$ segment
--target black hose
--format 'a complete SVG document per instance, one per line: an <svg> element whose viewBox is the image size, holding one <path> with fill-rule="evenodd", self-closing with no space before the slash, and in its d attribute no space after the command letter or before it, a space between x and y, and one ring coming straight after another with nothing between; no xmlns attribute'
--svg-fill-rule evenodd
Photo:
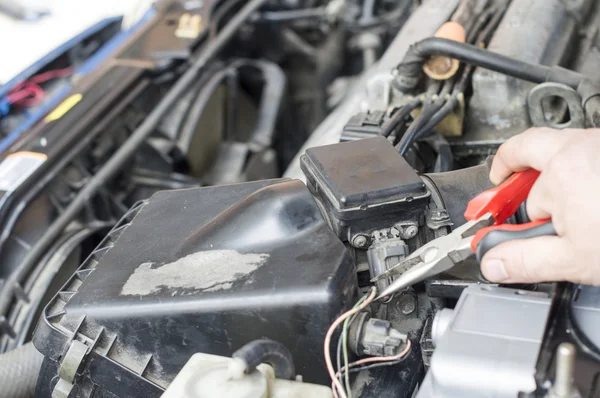
<svg viewBox="0 0 600 398"><path fill-rule="evenodd" d="M236 73L235 69L231 67L227 67L218 71L205 82L195 95L191 102L188 113L178 135L178 140L182 150L184 150L188 148L194 135L195 135L200 120L205 110L207 104L221 84Z"/></svg>
<svg viewBox="0 0 600 398"><path fill-rule="evenodd" d="M403 60L398 66L395 86L406 92L412 90L417 85L424 62L431 56L442 55L450 57L466 63L485 68L534 83L542 83L548 81L565 84L576 89L583 78L579 73L558 67L550 67L537 64L533 64L518 60L471 45L441 38L428 38L412 45L405 55Z"/></svg>
<svg viewBox="0 0 600 398"><path fill-rule="evenodd" d="M13 299L15 290L20 288L21 282L55 239L61 234L64 229L81 211L96 193L119 172L127 161L154 130L163 117L187 89L192 85L198 74L222 49L232 38L245 21L267 1L265 0L249 0L239 12L235 14L214 39L208 42L203 50L187 70L161 100L158 104L126 141L96 174L90 179L64 211L31 249L27 256L10 276L0 291L0 320L6 314Z"/></svg>
<svg viewBox="0 0 600 398"><path fill-rule="evenodd" d="M256 125L252 134L249 144L250 151L259 152L271 146L281 105L285 91L286 83L286 76L280 66L271 61L261 60L244 59L236 61L233 66L238 67L246 66L256 68L261 72L263 79L263 86Z"/></svg>
<svg viewBox="0 0 600 398"><path fill-rule="evenodd" d="M292 356L288 349L282 344L276 341L268 339L255 340L245 345L233 353L232 357L242 359L246 366L245 373L250 373L255 370L257 366L263 363L271 365L274 370L276 378L282 379L293 380L296 375Z"/></svg>
<svg viewBox="0 0 600 398"><path fill-rule="evenodd" d="M26 344L0 355L0 395L4 397L19 398L28 398L34 396L36 384L44 356L34 347L33 343L30 342Z"/></svg>
<svg viewBox="0 0 600 398"><path fill-rule="evenodd" d="M286 82L286 77L282 69L275 63L263 60L239 59L226 68L218 71L203 85L193 101L179 136L180 143L184 149L188 147L195 132L201 117L209 100L220 85L229 78L238 76L237 69L244 67L250 67L258 69L261 73L264 83L259 106L256 125L250 139L249 146L252 151L257 152L269 147L272 142L280 107L285 90ZM228 139L234 139L230 135Z"/></svg>

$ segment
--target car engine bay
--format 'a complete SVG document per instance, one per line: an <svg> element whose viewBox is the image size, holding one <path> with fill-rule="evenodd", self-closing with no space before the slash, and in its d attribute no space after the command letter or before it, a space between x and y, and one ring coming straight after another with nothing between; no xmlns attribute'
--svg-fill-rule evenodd
<svg viewBox="0 0 600 398"><path fill-rule="evenodd" d="M488 179L492 156L504 141L532 126L560 129L600 127L600 4L592 0L173 0L157 2L126 38L105 52L103 61L89 73L71 76L74 85L55 109L18 137L8 133L20 116L8 113L0 121L0 224L0 397L266 397L541 398L600 397L600 288L566 283L499 285L486 281L475 258L375 301L395 278L377 278L421 247L465 224L465 209L472 198L494 186ZM523 204L507 223L520 224L530 221Z"/></svg>

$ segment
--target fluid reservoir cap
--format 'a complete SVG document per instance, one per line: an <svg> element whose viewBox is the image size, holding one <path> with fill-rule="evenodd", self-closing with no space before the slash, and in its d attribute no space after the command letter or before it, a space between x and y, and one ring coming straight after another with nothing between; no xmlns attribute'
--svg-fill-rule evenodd
<svg viewBox="0 0 600 398"><path fill-rule="evenodd" d="M215 397L230 398L265 398L269 397L268 379L271 375L268 372L264 373L258 370L239 378L232 378L230 372L231 358L199 353L192 356L176 377L162 396L162 398L211 398Z"/></svg>

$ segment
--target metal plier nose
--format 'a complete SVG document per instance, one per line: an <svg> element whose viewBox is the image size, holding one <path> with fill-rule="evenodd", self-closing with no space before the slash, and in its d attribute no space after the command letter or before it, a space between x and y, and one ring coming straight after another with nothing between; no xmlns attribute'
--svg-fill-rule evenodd
<svg viewBox="0 0 600 398"><path fill-rule="evenodd" d="M447 235L436 239L421 247L395 266L374 278L372 282L385 278L397 276L393 282L377 298L387 297L398 291L430 277L446 271L475 254L479 260L492 248L506 241L531 238L546 235L557 235L551 220L542 220L521 224L502 224L512 216L526 199L540 173L532 169L521 172L515 173L501 184L480 194L470 201L465 212L466 223Z"/></svg>

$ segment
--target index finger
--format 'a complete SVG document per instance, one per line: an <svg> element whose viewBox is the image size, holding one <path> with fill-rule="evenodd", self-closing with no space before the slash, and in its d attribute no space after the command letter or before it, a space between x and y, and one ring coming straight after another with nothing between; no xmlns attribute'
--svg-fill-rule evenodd
<svg viewBox="0 0 600 398"><path fill-rule="evenodd" d="M503 181L514 172L522 171L531 168L535 169L539 171L543 171L552 157L571 139L578 130L558 130L547 128L531 128L521 134L512 137L500 146L493 160L490 172L490 180L496 185Z"/></svg>

